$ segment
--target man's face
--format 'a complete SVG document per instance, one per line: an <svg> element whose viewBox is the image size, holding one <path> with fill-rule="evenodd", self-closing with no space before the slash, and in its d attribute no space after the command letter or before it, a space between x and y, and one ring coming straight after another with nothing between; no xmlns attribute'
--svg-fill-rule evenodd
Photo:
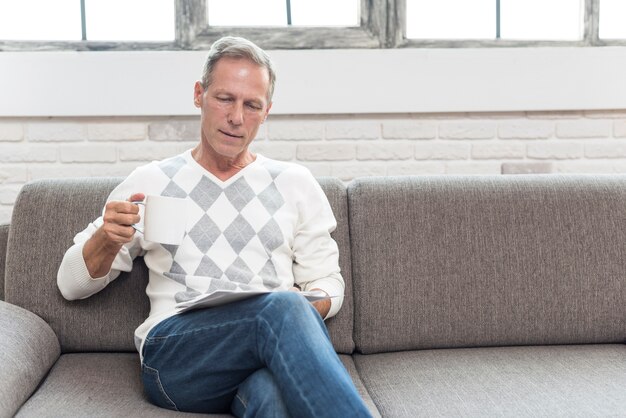
<svg viewBox="0 0 626 418"><path fill-rule="evenodd" d="M194 89L194 98L196 106L201 109L201 125L203 146L207 146L207 151L217 158L235 159L247 150L248 146L255 137L260 126L268 114L271 104L268 100L267 95L269 87L269 75L267 69L258 65L247 59L241 59L226 57L219 60L214 68L210 85L205 90L198 81Z"/></svg>

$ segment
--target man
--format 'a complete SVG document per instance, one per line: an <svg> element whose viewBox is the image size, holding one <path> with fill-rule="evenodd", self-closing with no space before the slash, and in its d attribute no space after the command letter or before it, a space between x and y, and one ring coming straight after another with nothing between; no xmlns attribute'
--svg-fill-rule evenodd
<svg viewBox="0 0 626 418"><path fill-rule="evenodd" d="M138 168L110 194L102 216L75 237L75 243L66 253L58 272L58 287L68 300L85 298L99 292L123 271L131 271L133 258L142 254L151 274L146 291L151 303L150 316L135 331L135 342L141 355L143 385L150 400L161 407L190 412L231 412L237 416L284 417L331 417L370 416L333 348L322 320L337 314L343 299L344 283L339 271L337 247L329 233L337 226L326 197L310 173L296 164L273 161L247 149L270 111L275 81L274 67L265 52L246 39L229 37L214 42L205 65L202 80L194 85L194 103L201 111L201 137L198 146L180 155ZM141 220L134 202L148 195L162 195L187 199L191 209L185 237L179 246L147 242L132 226ZM177 314L176 305L213 291L264 289L273 292L229 304ZM319 289L333 297L311 304L297 291Z"/></svg>

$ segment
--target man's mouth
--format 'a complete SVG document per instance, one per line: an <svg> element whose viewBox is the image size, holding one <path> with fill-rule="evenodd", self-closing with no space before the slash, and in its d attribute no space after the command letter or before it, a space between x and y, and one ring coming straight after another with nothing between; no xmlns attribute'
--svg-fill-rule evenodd
<svg viewBox="0 0 626 418"><path fill-rule="evenodd" d="M243 135L237 135L221 130L218 131L225 135L233 138L242 139L243 137Z"/></svg>

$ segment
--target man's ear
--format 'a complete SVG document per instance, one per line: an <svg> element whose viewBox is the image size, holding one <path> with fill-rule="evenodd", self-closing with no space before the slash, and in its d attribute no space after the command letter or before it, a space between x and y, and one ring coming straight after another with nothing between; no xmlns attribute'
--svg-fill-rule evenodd
<svg viewBox="0 0 626 418"><path fill-rule="evenodd" d="M195 85L194 86L194 103L195 107L200 108L201 106L202 100L202 96L204 92L204 89L200 81L196 81Z"/></svg>
<svg viewBox="0 0 626 418"><path fill-rule="evenodd" d="M263 121L264 123L267 118L269 113L272 106L273 102L269 102L265 111L265 115L264 116Z"/></svg>

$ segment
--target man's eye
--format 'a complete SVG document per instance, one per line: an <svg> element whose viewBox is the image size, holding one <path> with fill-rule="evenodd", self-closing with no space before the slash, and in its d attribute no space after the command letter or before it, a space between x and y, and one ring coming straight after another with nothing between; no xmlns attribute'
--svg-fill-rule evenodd
<svg viewBox="0 0 626 418"><path fill-rule="evenodd" d="M223 102L228 102L232 100L228 97L217 97L217 100Z"/></svg>
<svg viewBox="0 0 626 418"><path fill-rule="evenodd" d="M262 107L260 105L253 103L247 103L247 105L250 109L257 110L261 110Z"/></svg>

